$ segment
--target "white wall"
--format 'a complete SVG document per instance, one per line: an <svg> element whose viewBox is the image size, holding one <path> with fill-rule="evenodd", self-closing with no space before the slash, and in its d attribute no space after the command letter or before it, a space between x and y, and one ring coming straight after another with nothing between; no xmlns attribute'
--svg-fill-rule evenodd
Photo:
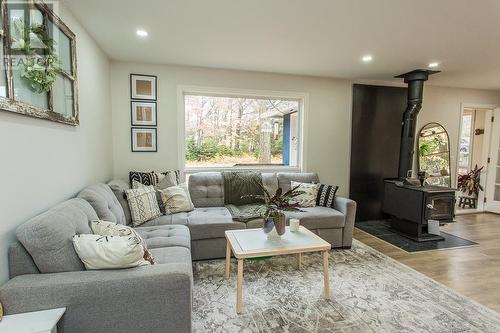
<svg viewBox="0 0 500 333"><path fill-rule="evenodd" d="M452 185L455 185L456 175L456 171L458 153L459 133L462 104L471 105L496 105L500 106L500 92L491 90L482 90L455 88L449 88L427 85L424 89L423 107L418 116L417 123L417 132L426 124L432 122L440 123L448 132L450 139L451 163Z"/></svg>
<svg viewBox="0 0 500 333"><path fill-rule="evenodd" d="M64 200L73 196L84 187L92 183L109 180L112 176L111 113L109 90L109 62L106 56L69 12L62 7L61 15L63 20L77 35L77 53L79 88L80 126L74 127L0 111L0 173L2 177L0 196L0 285L8 278L7 250L9 245L15 238L14 233L17 226L29 218Z"/></svg>
<svg viewBox="0 0 500 333"><path fill-rule="evenodd" d="M113 62L111 68L113 123L114 167L114 177L127 179L129 170L156 170L177 168L179 164L178 157L178 147L184 143L178 141L178 111L177 90L179 85L184 85L281 91L290 91L307 93L309 102L305 132L305 170L318 172L322 181L340 185L339 194L348 195L348 187L350 131L351 123L350 118L352 86L350 81L342 80L286 75L177 66L133 64L134 63ZM158 153L132 153L130 145L130 100L129 77L130 73L158 75Z"/></svg>

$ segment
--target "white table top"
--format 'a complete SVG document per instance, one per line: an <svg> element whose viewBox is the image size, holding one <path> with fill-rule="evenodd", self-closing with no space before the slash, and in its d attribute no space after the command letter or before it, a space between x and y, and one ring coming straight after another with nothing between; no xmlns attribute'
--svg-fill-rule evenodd
<svg viewBox="0 0 500 333"><path fill-rule="evenodd" d="M56 325L66 310L66 308L57 308L54 309L8 315L5 316L0 323L0 332L5 333L27 333L50 332Z"/></svg>
<svg viewBox="0 0 500 333"><path fill-rule="evenodd" d="M257 256L267 256L307 252L323 251L331 248L331 245L315 234L301 225L299 231L295 232L291 232L287 226L286 231L280 240L272 240L268 239L266 234L260 229L252 229L232 230L226 231L226 237L229 241L236 257L241 258Z"/></svg>

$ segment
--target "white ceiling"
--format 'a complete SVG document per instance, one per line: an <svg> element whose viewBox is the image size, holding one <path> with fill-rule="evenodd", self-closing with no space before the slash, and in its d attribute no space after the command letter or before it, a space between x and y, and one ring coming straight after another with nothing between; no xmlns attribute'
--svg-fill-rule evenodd
<svg viewBox="0 0 500 333"><path fill-rule="evenodd" d="M429 62L438 61L443 73L433 76L430 83L438 85L475 88L500 89L500 0L139 0L65 0L71 11L112 59L148 63L188 65L365 80L389 80L395 75L418 68L425 68ZM147 30L150 34L146 39L139 39L134 32L139 28ZM367 65L359 60L365 54L373 55L373 61Z"/></svg>

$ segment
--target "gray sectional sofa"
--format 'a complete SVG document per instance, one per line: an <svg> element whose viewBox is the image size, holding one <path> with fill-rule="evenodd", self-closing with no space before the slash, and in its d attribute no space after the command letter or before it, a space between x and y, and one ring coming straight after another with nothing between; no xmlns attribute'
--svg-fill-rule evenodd
<svg viewBox="0 0 500 333"><path fill-rule="evenodd" d="M18 241L10 246L9 252L10 280L0 288L0 299L7 314L61 307L66 307L67 311L58 325L59 332L191 332L192 280L192 260L219 258L224 257L226 243L224 234L226 230L262 227L263 219L257 219L245 223L233 221L229 212L224 206L223 181L221 173L208 172L190 175L189 180L189 189L195 208L192 212L161 216L136 228L143 238L158 264L121 270L86 271L73 248L71 239L74 234L91 233L88 222L96 218L130 225L130 215L122 193L129 185L121 181L113 181L108 184L97 184L87 187L74 198L60 204L22 224L16 231ZM301 224L318 234L337 248L350 248L352 241L356 203L348 199L336 197L334 209L322 207L307 208L302 212L287 213L301 219ZM263 178L264 186L273 191L279 186L287 191L292 180L304 182L319 182L318 175L311 173L264 173Z"/></svg>

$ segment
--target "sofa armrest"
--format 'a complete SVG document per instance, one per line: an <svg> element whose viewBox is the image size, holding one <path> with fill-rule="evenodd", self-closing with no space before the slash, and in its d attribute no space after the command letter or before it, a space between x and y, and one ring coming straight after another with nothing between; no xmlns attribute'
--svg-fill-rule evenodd
<svg viewBox="0 0 500 333"><path fill-rule="evenodd" d="M192 280L192 268L190 264L159 264L120 270L81 271L45 274L32 274L18 276L10 280L0 288L0 299L3 304L6 314L10 314L61 307L67 307L66 312L58 326L61 332L191 332Z"/></svg>
<svg viewBox="0 0 500 333"><path fill-rule="evenodd" d="M355 201L350 199L336 196L334 200L334 208L339 211L345 215L345 223L343 231L343 235L342 246L345 248L350 248L352 244L352 238L355 221L356 209L357 205Z"/></svg>

